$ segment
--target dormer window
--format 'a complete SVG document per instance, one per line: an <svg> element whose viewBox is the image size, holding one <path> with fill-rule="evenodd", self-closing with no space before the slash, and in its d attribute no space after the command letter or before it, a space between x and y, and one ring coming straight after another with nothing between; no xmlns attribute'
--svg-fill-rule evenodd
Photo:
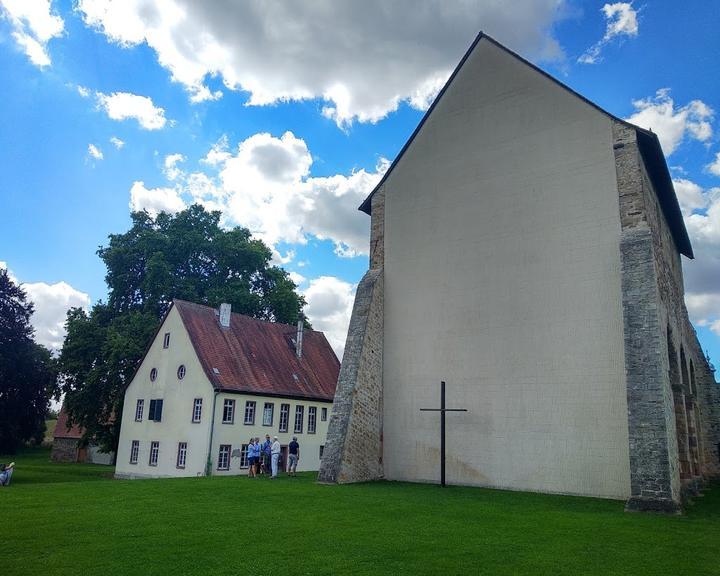
<svg viewBox="0 0 720 576"><path fill-rule="evenodd" d="M179 380L182 380L184 378L186 371L186 369L184 365L180 365L177 371L177 376Z"/></svg>
<svg viewBox="0 0 720 576"><path fill-rule="evenodd" d="M152 368L150 372L150 378L151 382L154 382L157 378L157 368Z"/></svg>
<svg viewBox="0 0 720 576"><path fill-rule="evenodd" d="M163 347L165 349L169 348L170 338L170 333L168 332L164 334Z"/></svg>

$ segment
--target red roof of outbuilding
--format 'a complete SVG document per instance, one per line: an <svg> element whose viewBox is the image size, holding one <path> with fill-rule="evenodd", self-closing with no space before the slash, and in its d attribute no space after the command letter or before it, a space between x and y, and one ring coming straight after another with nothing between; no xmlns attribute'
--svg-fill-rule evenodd
<svg viewBox="0 0 720 576"><path fill-rule="evenodd" d="M78 439L82 438L84 432L83 428L75 424L68 429L68 416L63 406L60 411L58 417L54 433L54 438L65 438Z"/></svg>
<svg viewBox="0 0 720 576"><path fill-rule="evenodd" d="M231 314L230 328L225 328L220 325L217 311L213 308L176 299L173 304L178 310L200 361L210 381L217 389L255 394L313 399L329 401L333 400L340 367L340 363L322 332L305 329L303 335L302 358L297 359L295 347L296 326L263 321L235 313Z"/></svg>

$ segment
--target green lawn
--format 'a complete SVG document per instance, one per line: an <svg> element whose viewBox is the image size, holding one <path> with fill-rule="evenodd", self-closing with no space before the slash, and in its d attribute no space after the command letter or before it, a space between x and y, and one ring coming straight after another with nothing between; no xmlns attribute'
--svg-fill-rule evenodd
<svg viewBox="0 0 720 576"><path fill-rule="evenodd" d="M686 574L695 576L720 573L720 486L706 492L683 517L624 513L622 502L488 490L385 482L346 486L316 485L312 474L272 481L240 477L129 481L110 480L110 467L50 463L48 450L37 450L15 457L17 468L11 488L0 490L0 508L4 523L0 540L2 575L225 574L329 574L553 574Z"/></svg>

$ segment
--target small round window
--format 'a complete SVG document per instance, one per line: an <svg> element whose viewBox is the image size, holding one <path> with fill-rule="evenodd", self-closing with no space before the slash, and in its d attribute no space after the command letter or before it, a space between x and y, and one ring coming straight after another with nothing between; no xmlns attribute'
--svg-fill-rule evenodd
<svg viewBox="0 0 720 576"><path fill-rule="evenodd" d="M157 370L156 368L152 368L150 372L150 379L153 383L156 380L157 376Z"/></svg>
<svg viewBox="0 0 720 576"><path fill-rule="evenodd" d="M185 375L186 371L186 369L184 365L180 365L177 371L177 375L178 379L183 379Z"/></svg>

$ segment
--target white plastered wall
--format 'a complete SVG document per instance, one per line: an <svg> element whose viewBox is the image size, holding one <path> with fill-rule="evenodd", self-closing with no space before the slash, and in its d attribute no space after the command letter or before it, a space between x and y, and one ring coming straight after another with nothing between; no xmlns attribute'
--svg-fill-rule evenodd
<svg viewBox="0 0 720 576"><path fill-rule="evenodd" d="M240 394L222 393L218 395L213 440L212 461L212 474L227 475L247 474L247 467L241 467L240 451L243 444L248 444L251 437L259 437L263 443L267 433L272 438L276 435L282 446L287 446L295 435L298 439L300 450L300 458L297 470L302 471L318 470L320 466L320 447L325 445L329 417L332 411L332 403ZM220 444L231 445L231 455L229 470L217 470ZM235 400L235 414L233 423L222 423L224 400ZM290 404L288 432L279 432L281 404ZM295 412L297 404L304 406L303 427L302 433L294 433ZM255 402L256 410L254 424L244 424L245 406L248 401ZM272 426L263 426L263 409L266 402L274 404ZM308 433L308 413L311 406L316 408L316 432L312 434ZM327 408L327 420L321 421L322 408Z"/></svg>
<svg viewBox="0 0 720 576"><path fill-rule="evenodd" d="M439 475L439 416L419 409L439 406L439 380L446 380L448 407L468 408L468 412L447 415L447 477L449 482L626 499L630 492L619 245L620 225L610 118L487 41L482 40L387 181L385 214L384 467L388 479L437 482Z"/></svg>
<svg viewBox="0 0 720 576"><path fill-rule="evenodd" d="M149 477L197 476L204 474L207 458L213 395L213 389L204 372L177 310L174 306L167 316L132 382L126 390L116 468L116 476ZM155 422L148 419L151 399L163 399L162 422ZM185 468L177 468L178 442L187 442L187 456ZM203 398L201 423L192 423L192 411L195 398ZM159 456L157 466L149 466L150 447L152 441L159 441ZM131 440L140 440L138 464L130 464ZM144 399L144 414L141 422L134 421L137 399ZM181 381L177 376L177 370L182 363L186 368L186 375ZM166 332L170 332L170 343L168 349L163 349L163 339ZM154 366L159 372L155 382L150 382L150 371Z"/></svg>

